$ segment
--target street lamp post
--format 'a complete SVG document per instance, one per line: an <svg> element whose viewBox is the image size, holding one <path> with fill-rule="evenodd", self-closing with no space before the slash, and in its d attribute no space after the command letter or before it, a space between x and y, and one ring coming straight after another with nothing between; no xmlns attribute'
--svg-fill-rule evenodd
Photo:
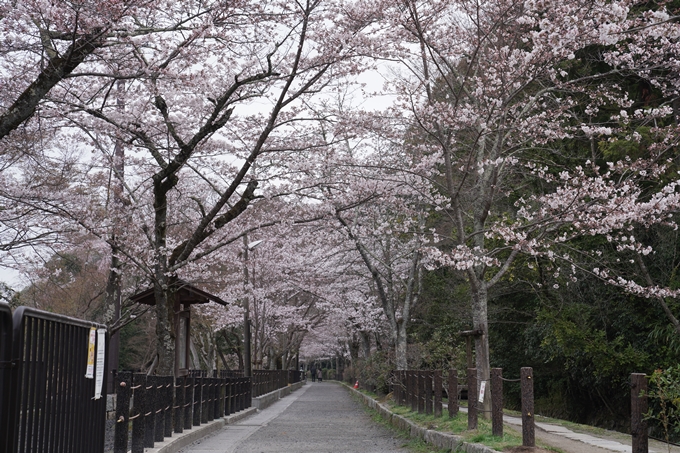
<svg viewBox="0 0 680 453"><path fill-rule="evenodd" d="M243 237L244 247L244 285L246 294L244 300L244 377L252 377L251 347L250 312L250 300L248 288L249 283L248 262L248 252L254 249L262 243L262 240L255 241L251 243L248 243L248 237L246 233Z"/></svg>

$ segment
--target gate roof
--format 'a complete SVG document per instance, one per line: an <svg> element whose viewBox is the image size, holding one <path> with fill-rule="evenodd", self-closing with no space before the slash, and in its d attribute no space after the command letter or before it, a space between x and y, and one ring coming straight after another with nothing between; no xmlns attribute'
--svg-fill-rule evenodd
<svg viewBox="0 0 680 453"><path fill-rule="evenodd" d="M176 294L179 299L179 303L187 305L202 304L212 301L225 306L228 304L218 297L202 290L182 280L178 280L172 285L176 286ZM155 306L156 302L154 295L154 288L149 289L144 291L130 297L133 302Z"/></svg>

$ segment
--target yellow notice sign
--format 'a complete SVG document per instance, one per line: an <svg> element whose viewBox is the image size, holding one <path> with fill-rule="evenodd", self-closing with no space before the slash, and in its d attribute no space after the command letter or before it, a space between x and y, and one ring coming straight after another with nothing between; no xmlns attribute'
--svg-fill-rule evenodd
<svg viewBox="0 0 680 453"><path fill-rule="evenodd" d="M96 328L92 327L89 333L88 356L87 361L87 365L85 377L89 379L94 379L95 350L96 338Z"/></svg>

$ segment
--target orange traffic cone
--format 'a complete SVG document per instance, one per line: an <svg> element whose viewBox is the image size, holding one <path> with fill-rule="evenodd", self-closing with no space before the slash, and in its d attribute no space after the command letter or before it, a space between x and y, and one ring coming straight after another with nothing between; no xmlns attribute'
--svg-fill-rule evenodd
<svg viewBox="0 0 680 453"><path fill-rule="evenodd" d="M356 389L360 388L359 387L359 381L357 380L353 388Z"/></svg>

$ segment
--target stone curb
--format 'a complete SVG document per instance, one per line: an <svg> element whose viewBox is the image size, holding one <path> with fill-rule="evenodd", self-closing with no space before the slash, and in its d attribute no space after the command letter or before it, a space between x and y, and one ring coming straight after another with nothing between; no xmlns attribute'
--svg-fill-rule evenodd
<svg viewBox="0 0 680 453"><path fill-rule="evenodd" d="M228 425L233 424L269 406L285 396L302 387L305 383L304 381L290 385L287 387L253 399L253 406L239 412L187 430L182 433L173 433L172 437L168 438L162 442L156 442L156 447L152 448L145 448L145 453L175 453L187 446L219 430Z"/></svg>
<svg viewBox="0 0 680 453"><path fill-rule="evenodd" d="M374 399L343 383L346 388L361 398L362 402L379 413L383 419L396 428L409 433L411 437L416 437L421 439L430 444L442 449L446 449L452 452L479 453L498 453L497 451L485 445L477 443L470 443L464 442L462 437L437 431L427 429L418 425L404 417L393 413L386 407L379 403Z"/></svg>

